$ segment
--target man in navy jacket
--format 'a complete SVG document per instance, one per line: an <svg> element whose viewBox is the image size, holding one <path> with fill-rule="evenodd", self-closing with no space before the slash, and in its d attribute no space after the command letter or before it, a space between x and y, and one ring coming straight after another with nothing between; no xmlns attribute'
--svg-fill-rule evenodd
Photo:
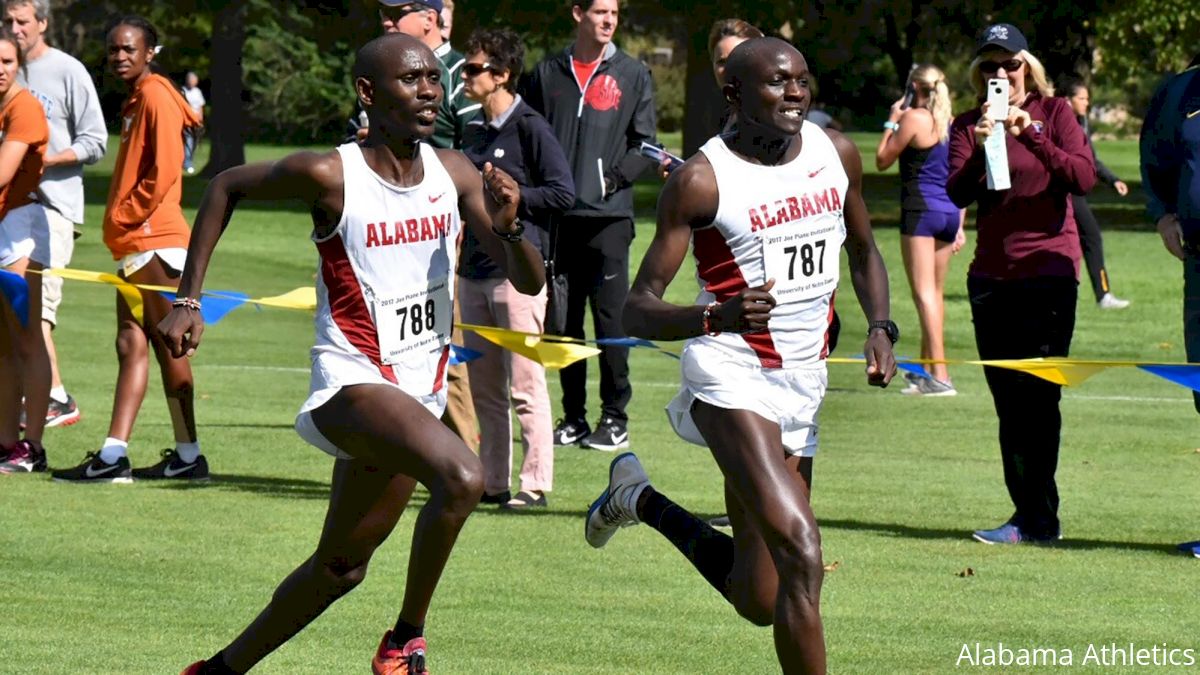
<svg viewBox="0 0 1200 675"><path fill-rule="evenodd" d="M1153 98L1143 124L1140 149L1143 186L1148 198L1148 210L1168 251L1184 262L1184 326L1186 351L1189 363L1200 362L1200 172L1196 168L1200 163L1200 54L1196 55L1188 69L1166 81ZM1200 558L1200 540L1180 544L1179 549ZM1200 392L1194 392L1195 406L1200 413Z"/></svg>
<svg viewBox="0 0 1200 675"><path fill-rule="evenodd" d="M654 163L638 154L641 142L654 142L656 134L653 86L648 67L611 44L618 22L618 0L573 0L572 13L577 25L576 39L570 47L541 61L523 84L522 98L548 120L565 152L572 171L576 192L575 205L559 219L556 258L557 269L567 273L569 292L565 335L584 338L584 305L590 300L596 338L622 338L621 314L629 286L629 249L633 236L633 181ZM593 431L586 420L586 360L560 370L564 413L554 433L556 445L580 444L594 449L612 451L629 446L626 408L632 396L628 365L628 347L603 344L600 359L602 408L599 422Z"/></svg>

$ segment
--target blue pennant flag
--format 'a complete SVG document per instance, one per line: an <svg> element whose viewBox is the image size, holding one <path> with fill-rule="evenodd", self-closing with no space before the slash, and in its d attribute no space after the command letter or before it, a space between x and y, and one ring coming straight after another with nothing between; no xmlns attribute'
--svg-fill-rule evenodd
<svg viewBox="0 0 1200 675"><path fill-rule="evenodd" d="M456 365L468 362L483 357L482 353L458 345L450 344L451 352L449 361L449 365Z"/></svg>
<svg viewBox="0 0 1200 675"><path fill-rule="evenodd" d="M0 291L12 307L23 328L28 325L29 313L29 289L26 280L20 275L0 269Z"/></svg>
<svg viewBox="0 0 1200 675"><path fill-rule="evenodd" d="M918 377L925 379L931 379L932 377L922 364L907 362L899 360L897 362L897 369L911 373L912 373Z"/></svg>
<svg viewBox="0 0 1200 675"><path fill-rule="evenodd" d="M617 338L598 338L593 341L595 344L602 345L622 346L631 347L643 347L659 349L658 345L648 340L632 337L621 337Z"/></svg>
<svg viewBox="0 0 1200 675"><path fill-rule="evenodd" d="M249 295L235 291L214 291L203 295L201 303L201 314L205 323L209 325L216 324L228 314L248 301ZM165 291L159 292L171 302L175 300L177 294Z"/></svg>
<svg viewBox="0 0 1200 675"><path fill-rule="evenodd" d="M1139 365L1138 368L1195 391L1200 391L1200 365L1182 364L1178 365Z"/></svg>

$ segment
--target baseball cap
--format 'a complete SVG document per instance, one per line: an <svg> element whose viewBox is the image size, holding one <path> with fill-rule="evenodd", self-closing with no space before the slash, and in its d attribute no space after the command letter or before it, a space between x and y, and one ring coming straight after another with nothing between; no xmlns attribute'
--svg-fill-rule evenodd
<svg viewBox="0 0 1200 675"><path fill-rule="evenodd" d="M987 27L981 35L978 42L977 55L990 48L996 47L1014 53L1028 49L1028 43L1024 35L1013 24L1001 23Z"/></svg>
<svg viewBox="0 0 1200 675"><path fill-rule="evenodd" d="M442 0L422 0L418 3L413 0L376 0L376 4L389 7L399 7L414 4L422 5L441 13L444 7Z"/></svg>

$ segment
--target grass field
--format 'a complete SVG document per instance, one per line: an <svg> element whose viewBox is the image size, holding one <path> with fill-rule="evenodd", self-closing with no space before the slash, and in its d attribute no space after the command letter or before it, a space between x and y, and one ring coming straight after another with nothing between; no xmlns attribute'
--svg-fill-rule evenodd
<svg viewBox="0 0 1200 675"><path fill-rule="evenodd" d="M822 604L832 673L936 673L953 671L964 644L1073 650L1075 671L1131 672L1136 668L1082 665L1089 644L1200 649L1194 610L1200 563L1173 553L1173 543L1200 537L1200 430L1188 391L1135 370L1111 370L1065 393L1060 483L1065 540L1056 547L987 548L968 539L969 530L998 525L1011 512L1001 475L994 414L979 368L952 367L958 398L917 400L867 387L859 366L830 366L813 502L822 527L827 573ZM278 581L312 550L323 516L332 459L298 439L291 422L307 391L311 319L306 313L242 308L208 331L195 361L201 441L217 478L206 486L71 486L28 475L0 479L5 526L0 528L0 673L172 673L223 646L266 602ZM562 448L549 510L515 516L484 507L468 523L435 600L427 630L434 673L777 673L770 632L740 621L668 543L647 527L624 530L602 551L591 550L582 539L583 513L604 482L610 455ZM1141 222L1140 191L1127 201L1100 187L1098 217L1123 229L1105 234L1114 290L1134 303L1122 312L1099 312L1086 285L1081 289L1073 356L1182 362L1180 269ZM258 667L261 673L361 673L399 606L413 519L411 510L379 553L364 584ZM47 432L51 465L72 466L104 440L115 372L112 289L68 281L58 341L64 378L85 413L79 425ZM247 205L238 213L214 259L206 288L270 295L313 283L315 257L304 212L290 205ZM702 515L722 512L719 473L705 451L676 439L661 412L677 384L677 362L646 350L634 350L631 440L659 489ZM870 174L866 190L892 283L892 312L904 332L897 353L916 355L918 329L898 253L895 174ZM954 262L947 295L947 349L952 358L975 357L964 280L973 240ZM150 464L172 436L159 385L153 381L129 450L135 465ZM87 235L77 245L75 268L111 270L98 230L110 163L90 171ZM841 357L857 353L865 324L843 273ZM1101 158L1135 184L1137 147L1114 141L1100 146ZM650 240L655 184L640 185L636 262ZM686 269L670 289L671 298L686 303L696 290ZM186 204L194 210L203 182L188 178ZM253 148L251 158L271 157L281 149ZM874 134L855 138L873 154Z"/></svg>

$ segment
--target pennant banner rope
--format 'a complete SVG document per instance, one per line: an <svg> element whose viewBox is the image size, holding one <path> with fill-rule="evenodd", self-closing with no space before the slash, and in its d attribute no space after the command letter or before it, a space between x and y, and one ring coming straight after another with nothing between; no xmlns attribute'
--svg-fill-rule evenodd
<svg viewBox="0 0 1200 675"><path fill-rule="evenodd" d="M1136 368L1194 391L1200 391L1200 364L1094 360L1054 357L1026 359L976 360L935 360L897 357L898 368L920 377L931 377L924 366L933 364L989 366L1019 371L1063 386L1078 386L1094 375L1110 368ZM612 345L654 350L678 360L680 355L648 340L628 337L589 340L530 333L495 327L459 323L460 329L473 332L503 348L531 359L552 370L601 353L600 346ZM312 311L316 306L316 292L314 287L300 287L281 295L255 298L238 291L204 291L202 314L207 324L215 323L243 304ZM169 287L130 283L114 274L64 268L55 268L41 271L67 279L112 285L117 289L137 318L142 321L142 291L159 292L173 301L176 289ZM21 276L0 269L0 291L22 319L28 316L28 287ZM452 344L451 363L464 363L480 357L480 353ZM826 359L828 364L862 364L866 360L861 355L854 357L833 357Z"/></svg>

